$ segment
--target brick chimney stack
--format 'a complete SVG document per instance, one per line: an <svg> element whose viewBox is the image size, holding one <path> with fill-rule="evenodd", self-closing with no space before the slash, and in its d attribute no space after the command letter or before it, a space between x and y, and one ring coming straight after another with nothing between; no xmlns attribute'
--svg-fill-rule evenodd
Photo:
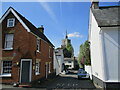
<svg viewBox="0 0 120 90"><path fill-rule="evenodd" d="M38 30L42 33L44 34L44 28L42 24L41 27L38 27Z"/></svg>
<svg viewBox="0 0 120 90"><path fill-rule="evenodd" d="M92 3L91 8L94 9L99 9L99 0L91 0Z"/></svg>

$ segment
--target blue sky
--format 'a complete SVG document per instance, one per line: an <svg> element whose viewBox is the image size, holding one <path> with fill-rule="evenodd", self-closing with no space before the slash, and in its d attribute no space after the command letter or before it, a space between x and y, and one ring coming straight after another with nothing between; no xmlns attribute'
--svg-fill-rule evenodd
<svg viewBox="0 0 120 90"><path fill-rule="evenodd" d="M43 25L45 29L45 34L49 39L55 46L55 48L56 48L60 47L62 43L62 39L66 38L65 37L66 30L67 30L69 38L69 40L70 38L74 49L75 55L76 56L77 56L79 52L79 48L80 44L84 43L87 39L88 35L88 31L89 17L89 11L91 4L90 2L54 2L49 2L42 3L38 2L32 3L34 2L15 2L10 3L6 2L8 3L2 3L2 16L6 10L11 6L15 9L27 19L37 27ZM116 5L116 3L101 3L101 5Z"/></svg>

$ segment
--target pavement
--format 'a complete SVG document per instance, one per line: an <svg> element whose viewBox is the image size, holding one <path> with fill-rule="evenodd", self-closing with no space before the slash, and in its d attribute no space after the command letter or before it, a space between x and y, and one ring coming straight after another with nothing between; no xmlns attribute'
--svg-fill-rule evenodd
<svg viewBox="0 0 120 90"><path fill-rule="evenodd" d="M96 88L92 82L91 80L78 80L77 77L77 71L72 71L74 70L70 71L70 73L63 75L65 74L60 74L60 75L52 79L45 80L44 82L40 83L38 82L31 86L33 87L29 88L24 88L18 87L14 87L11 85L6 85L2 84L2 88L4 88L1 90L12 90L10 89L15 90L47 90L45 89L50 90L79 90L83 89L85 90L92 89L90 90L96 89Z"/></svg>

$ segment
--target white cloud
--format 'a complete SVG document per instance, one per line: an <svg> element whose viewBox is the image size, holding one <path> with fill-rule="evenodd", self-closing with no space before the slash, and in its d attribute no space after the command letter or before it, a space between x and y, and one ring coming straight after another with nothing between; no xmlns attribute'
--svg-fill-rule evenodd
<svg viewBox="0 0 120 90"><path fill-rule="evenodd" d="M50 7L47 2L40 2L40 4L46 11L53 20L57 23L57 19L53 11Z"/></svg>
<svg viewBox="0 0 120 90"><path fill-rule="evenodd" d="M68 37L77 37L78 39L78 37L82 38L84 36L82 35L78 32L74 32L69 34L68 33Z"/></svg>

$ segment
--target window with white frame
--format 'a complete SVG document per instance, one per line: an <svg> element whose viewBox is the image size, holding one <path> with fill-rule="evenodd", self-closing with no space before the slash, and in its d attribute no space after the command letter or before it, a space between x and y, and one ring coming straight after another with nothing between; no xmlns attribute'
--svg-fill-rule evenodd
<svg viewBox="0 0 120 90"><path fill-rule="evenodd" d="M50 74L51 72L51 62L48 63L49 67L48 65L49 70L48 68Z"/></svg>
<svg viewBox="0 0 120 90"><path fill-rule="evenodd" d="M41 51L40 50L40 39L37 39L37 52Z"/></svg>
<svg viewBox="0 0 120 90"><path fill-rule="evenodd" d="M15 18L11 18L9 19L8 19L7 23L7 27L14 27L15 23Z"/></svg>
<svg viewBox="0 0 120 90"><path fill-rule="evenodd" d="M38 61L36 61L36 62L35 66L36 64L35 71L36 75L40 74L40 62Z"/></svg>
<svg viewBox="0 0 120 90"><path fill-rule="evenodd" d="M51 58L51 47L49 45L49 58Z"/></svg>
<svg viewBox="0 0 120 90"><path fill-rule="evenodd" d="M68 61L68 63L71 63L71 61Z"/></svg>
<svg viewBox="0 0 120 90"><path fill-rule="evenodd" d="M11 75L12 67L12 61L2 61L3 65L2 63L2 75Z"/></svg>
<svg viewBox="0 0 120 90"><path fill-rule="evenodd" d="M13 34L6 34L5 37L5 49L13 49Z"/></svg>

